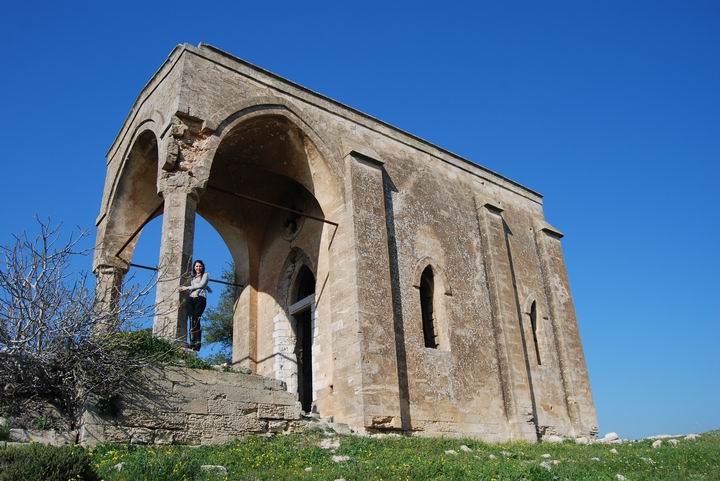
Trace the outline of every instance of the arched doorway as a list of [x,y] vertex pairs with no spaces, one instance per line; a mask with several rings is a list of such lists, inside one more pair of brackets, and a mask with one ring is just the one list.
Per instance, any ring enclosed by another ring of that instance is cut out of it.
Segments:
[[291,303],[288,310],[291,317],[291,323],[296,337],[294,352],[297,364],[297,386],[298,398],[301,404],[303,411],[308,412],[312,411],[313,393],[313,371],[312,366],[313,357],[312,350],[314,331],[313,309],[315,294],[315,277],[307,266],[303,264],[296,277],[292,292]]

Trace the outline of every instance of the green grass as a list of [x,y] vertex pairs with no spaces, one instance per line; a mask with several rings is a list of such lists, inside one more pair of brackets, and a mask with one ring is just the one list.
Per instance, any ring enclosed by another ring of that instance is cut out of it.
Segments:
[[[665,442],[660,449],[652,449],[650,440],[620,445],[530,444],[519,443],[491,445],[472,440],[436,439],[409,437],[380,439],[342,436],[336,454],[318,446],[323,437],[320,433],[271,437],[249,437],[224,446],[212,447],[155,447],[101,446],[92,451],[92,459],[100,477],[106,481],[163,480],[323,480],[446,480],[526,480],[549,481],[616,480],[616,475],[621,474],[629,481],[651,481],[674,480],[691,481],[720,480],[720,433],[712,432],[692,441],[681,440],[675,448]],[[199,467],[204,464],[222,465],[228,469],[228,477],[203,473]],[[350,456],[350,461],[338,464],[332,461],[333,454]],[[459,450],[462,443],[471,448],[472,453]],[[122,462],[124,467],[119,471],[113,467]],[[545,461],[551,466],[549,470],[540,465]],[[457,455],[445,454],[451,448]],[[614,446],[619,454],[609,452]],[[542,454],[550,454],[550,459],[543,458]]]

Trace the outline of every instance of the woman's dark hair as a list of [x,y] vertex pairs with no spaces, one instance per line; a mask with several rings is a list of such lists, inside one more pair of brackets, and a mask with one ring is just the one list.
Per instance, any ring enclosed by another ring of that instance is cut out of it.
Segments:
[[193,276],[195,274],[194,269],[195,264],[199,263],[202,267],[202,273],[204,274],[206,270],[204,262],[201,260],[198,259],[194,261],[192,265],[193,266],[192,271]]

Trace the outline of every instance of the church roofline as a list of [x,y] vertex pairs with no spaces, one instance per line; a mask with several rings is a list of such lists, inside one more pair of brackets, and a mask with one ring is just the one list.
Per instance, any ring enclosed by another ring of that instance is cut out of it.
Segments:
[[[473,174],[478,175],[467,168],[478,169],[504,181],[532,195],[531,200],[541,203],[543,195],[523,185],[490,169],[461,156],[451,151],[366,113],[315,91],[293,81],[274,73],[209,44],[201,43],[196,47],[186,43],[176,46],[142,89],[126,118],[120,131],[107,152],[108,159],[127,133],[126,128],[140,109],[141,100],[144,100],[147,91],[149,96],[162,80],[155,82],[158,78],[169,73],[185,51],[213,61],[202,55],[202,51],[209,51],[277,80],[319,99],[330,103],[340,108],[383,126],[398,134],[405,136],[440,152],[467,165],[467,167],[450,162],[454,166]],[[447,162],[447,160],[430,152],[426,153]]]

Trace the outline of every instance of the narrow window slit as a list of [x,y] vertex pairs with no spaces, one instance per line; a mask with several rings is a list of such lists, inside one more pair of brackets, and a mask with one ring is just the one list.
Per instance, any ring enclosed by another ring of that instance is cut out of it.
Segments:
[[537,360],[537,364],[540,365],[542,364],[541,359],[537,335],[537,312],[536,303],[537,302],[533,301],[531,307],[530,314],[530,318],[532,330],[534,344]]
[[434,300],[434,280],[432,268],[428,265],[422,273],[420,284],[420,298],[423,330],[425,347],[430,348],[437,349],[439,345],[437,335],[438,335],[435,324],[433,298]]

